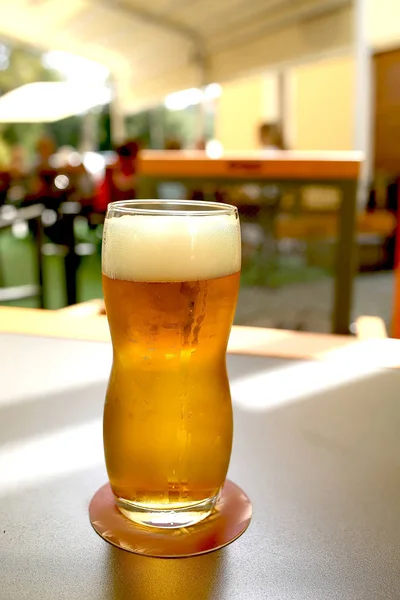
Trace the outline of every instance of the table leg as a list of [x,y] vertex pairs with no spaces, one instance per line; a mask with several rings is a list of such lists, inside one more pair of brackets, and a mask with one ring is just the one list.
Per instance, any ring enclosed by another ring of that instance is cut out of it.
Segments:
[[44,282],[43,281],[43,256],[42,252],[43,236],[43,226],[41,216],[36,219],[35,245],[36,247],[37,260],[37,264],[39,287],[39,304],[40,308],[45,308]]
[[158,199],[158,180],[152,177],[140,176],[136,192],[136,199]]
[[356,264],[356,245],[355,241],[356,219],[356,207],[357,185],[357,181],[346,181],[339,184],[338,187],[342,193],[342,197],[339,215],[337,251],[336,254],[336,268],[334,302],[332,318],[332,329],[334,334],[348,334],[351,316],[352,302],[353,282]]
[[81,207],[78,203],[72,202],[64,202],[59,209],[62,216],[63,230],[63,239],[64,243],[67,247],[67,253],[64,258],[65,276],[67,300],[67,305],[69,306],[77,303],[77,274],[80,261],[80,257],[76,253],[76,245],[74,224],[76,216],[79,215]]

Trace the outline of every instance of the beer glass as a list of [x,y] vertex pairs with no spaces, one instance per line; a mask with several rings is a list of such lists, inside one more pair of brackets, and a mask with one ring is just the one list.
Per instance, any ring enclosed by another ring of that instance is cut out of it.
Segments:
[[109,205],[104,228],[102,259],[103,289],[113,348],[113,362],[104,409],[104,444],[106,464],[111,487],[119,510],[131,520],[144,525],[167,528],[186,527],[210,515],[226,477],[232,446],[232,409],[225,354],[238,296],[241,259],[240,226],[236,207],[224,204],[204,202],[143,200],[116,202]]

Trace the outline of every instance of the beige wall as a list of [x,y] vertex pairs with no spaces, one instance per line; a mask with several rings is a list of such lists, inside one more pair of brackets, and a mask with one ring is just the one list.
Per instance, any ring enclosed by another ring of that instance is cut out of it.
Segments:
[[[340,150],[355,149],[355,58],[350,53],[346,56],[321,61],[291,69],[287,76],[287,87],[289,96],[286,106],[285,116],[288,126],[288,136],[293,148],[306,150],[313,149]],[[400,46],[400,0],[366,0],[366,40],[372,51]],[[370,124],[366,122],[364,126],[367,130]],[[366,114],[365,119],[371,118]]]
[[386,48],[387,46],[400,46],[400,4],[399,0],[366,0],[367,6],[367,34],[369,42],[374,49]]
[[278,107],[277,100],[277,77],[273,74],[266,74],[240,80],[223,85],[222,95],[219,100],[216,119],[216,137],[227,151],[246,151],[259,149],[258,136],[258,129],[261,122],[276,120]]
[[352,56],[343,56],[320,61],[290,69],[287,73],[287,92],[288,96],[286,104],[287,126],[286,132],[289,144],[293,149],[304,150],[353,150],[354,126],[355,62]]
[[[286,74],[285,137],[290,148],[302,150],[348,150],[353,149],[354,60],[350,55],[327,59],[290,69]],[[257,133],[260,123],[264,121],[275,121],[279,120],[278,79],[275,72],[235,81],[223,86],[223,92],[219,102],[216,121],[216,137],[228,151],[254,150],[259,148]]]
[[[302,150],[352,150],[355,146],[355,55],[349,50],[336,57],[315,59],[305,64],[294,66],[286,70],[285,137],[290,148]],[[216,135],[228,150],[253,149],[257,148],[257,138],[254,133],[262,120],[275,120],[277,113],[277,86],[274,76],[259,76],[225,85],[217,120]],[[400,46],[400,0],[366,0],[367,16],[367,39],[372,51],[392,47]],[[323,29],[319,22],[316,29],[320,35]],[[282,46],[282,36],[276,46]]]

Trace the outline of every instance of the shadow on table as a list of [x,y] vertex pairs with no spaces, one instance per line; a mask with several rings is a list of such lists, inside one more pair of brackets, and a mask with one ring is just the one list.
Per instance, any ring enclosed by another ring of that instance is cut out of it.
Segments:
[[283,360],[279,358],[256,356],[251,356],[236,354],[227,354],[227,366],[230,383],[242,377],[250,377],[266,371],[274,371],[285,368],[289,365],[292,365],[303,362],[292,359]]
[[[52,432],[72,427],[102,417],[107,382],[89,384],[64,391],[44,394],[35,398],[13,400],[10,404],[0,406],[0,420],[2,428],[1,444],[13,442],[24,439],[51,434]],[[276,369],[283,366],[279,359],[266,359],[262,357],[228,356],[228,368],[231,381],[245,375],[255,375],[262,371]]]
[[[27,480],[13,452],[3,457],[3,472],[19,473],[18,485],[0,491],[0,559],[1,599],[40,598],[44,600],[222,600],[263,600],[270,598],[399,600],[400,532],[398,514],[400,503],[399,389],[400,374],[398,370],[370,371],[366,365],[356,373],[354,365],[295,364],[283,361],[279,370],[267,358],[261,373],[255,373],[257,394],[249,393],[249,381],[236,381],[234,400],[236,417],[234,450],[229,474],[251,497],[254,509],[252,524],[244,536],[227,549],[200,557],[176,560],[141,557],[110,547],[91,530],[87,510],[90,499],[106,477],[103,467],[81,469],[92,444],[89,440],[79,446],[79,462],[74,455],[62,474],[57,461],[70,454],[75,438],[60,445],[56,440],[39,456],[44,463],[56,460],[55,469],[36,477],[37,458],[28,447],[21,458],[31,461]],[[101,450],[95,449],[96,460],[102,461]]]
[[51,393],[28,400],[14,401],[0,408],[1,436],[1,444],[49,434],[54,431],[71,427],[102,417],[103,407],[106,389],[106,382],[89,384],[78,388],[61,392]]
[[182,560],[150,558],[136,555],[110,547],[108,561],[110,573],[110,600],[129,600],[133,598],[137,600],[186,600],[190,599],[203,600],[220,597],[220,591],[224,577],[224,564],[225,556],[223,550],[197,557],[186,558]]

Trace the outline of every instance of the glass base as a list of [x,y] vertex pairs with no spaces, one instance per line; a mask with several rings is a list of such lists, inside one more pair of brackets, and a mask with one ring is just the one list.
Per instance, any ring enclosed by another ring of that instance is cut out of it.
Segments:
[[121,498],[115,497],[116,503],[121,513],[130,520],[141,525],[165,529],[183,528],[198,523],[210,515],[218,498],[218,494],[210,498],[193,504],[171,508],[157,509],[141,504],[137,504],[131,501]]
[[250,522],[252,511],[251,503],[248,497],[240,487],[227,479],[218,497],[216,504],[209,517],[204,519],[194,527],[173,529],[139,526],[124,516],[116,506],[116,499],[108,483],[102,486],[95,494],[90,503],[89,514],[91,523],[96,532],[107,542],[123,550],[144,556],[171,558],[179,558],[204,554],[221,548],[232,542],[245,532]]

